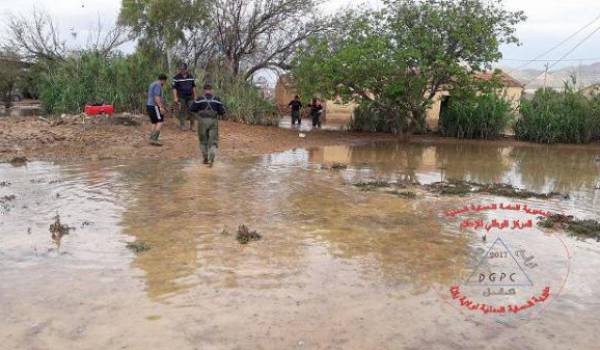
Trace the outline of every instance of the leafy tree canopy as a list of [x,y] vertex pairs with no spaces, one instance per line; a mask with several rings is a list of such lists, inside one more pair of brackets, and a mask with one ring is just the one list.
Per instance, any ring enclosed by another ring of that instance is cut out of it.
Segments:
[[312,39],[298,51],[293,70],[300,91],[309,95],[320,94],[328,98],[339,96],[347,100],[354,98],[360,103],[370,105],[374,113],[382,114],[393,125],[392,130],[400,132],[409,131],[424,120],[424,115],[436,92],[443,86],[450,88],[458,82],[464,82],[472,72],[490,68],[491,64],[502,57],[498,47],[503,44],[519,43],[515,34],[515,26],[526,19],[522,12],[512,12],[504,9],[502,0],[395,0],[387,0],[382,11],[347,12],[340,20],[346,24],[344,30],[327,32]]

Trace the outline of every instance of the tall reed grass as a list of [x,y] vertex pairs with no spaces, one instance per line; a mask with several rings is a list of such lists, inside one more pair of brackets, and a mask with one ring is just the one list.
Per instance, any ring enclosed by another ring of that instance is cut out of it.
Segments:
[[472,139],[492,139],[497,137],[502,134],[514,118],[514,116],[510,102],[501,96],[494,92],[486,92],[479,94],[470,94],[454,97],[450,97],[447,108],[440,116],[440,131],[443,135],[452,137]]
[[577,91],[569,82],[563,91],[557,91],[550,89],[541,89],[537,91],[531,100],[522,100],[521,105],[521,117],[514,126],[517,139],[542,143],[574,143],[578,144],[585,143],[600,139],[600,97],[596,96],[589,98]]
[[[148,87],[162,71],[157,62],[139,51],[131,55],[114,54],[106,57],[94,52],[83,52],[69,56],[65,61],[47,66],[37,77],[42,104],[48,113],[80,113],[86,103],[97,103],[102,102],[114,105],[117,111],[139,112],[144,113]],[[275,125],[279,123],[274,103],[264,98],[260,90],[252,84],[242,79],[233,77],[216,68],[209,74],[204,71],[196,72],[198,94],[201,93],[203,82],[210,82],[215,88],[225,104],[227,112],[226,119],[249,124]],[[170,80],[163,91],[168,103],[171,99]]]
[[147,89],[150,83],[156,79],[161,69],[156,66],[147,58],[140,54],[135,54],[127,56],[116,54],[106,57],[94,52],[85,52],[68,57],[65,61],[49,65],[47,70],[39,74],[39,96],[42,104],[48,113],[78,113],[82,111],[85,104],[104,102],[110,104],[114,104],[117,111],[142,112],[145,106]]

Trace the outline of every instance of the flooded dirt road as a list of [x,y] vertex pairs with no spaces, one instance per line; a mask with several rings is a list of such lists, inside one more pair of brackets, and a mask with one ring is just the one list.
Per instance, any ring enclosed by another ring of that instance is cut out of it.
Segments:
[[[600,242],[579,240],[566,234],[523,225],[514,229],[514,220],[533,220],[546,211],[572,214],[583,219],[599,219],[600,191],[593,190],[600,177],[595,151],[532,147],[501,147],[478,144],[383,144],[352,147],[325,147],[223,161],[210,170],[195,160],[182,161],[94,162],[62,164],[35,162],[20,167],[0,163],[0,167],[0,240],[0,349],[511,349],[592,349],[597,347]],[[452,179],[483,183],[506,182],[532,191],[569,193],[569,197],[548,200],[504,198],[485,194],[443,196],[418,188],[397,187],[366,191],[355,184],[368,182],[393,183],[419,182],[423,184]],[[458,285],[463,292],[480,293],[482,285],[493,292],[468,295],[494,303],[521,304],[548,285],[550,298],[521,312],[486,314],[467,309],[449,291]],[[499,224],[486,231],[460,227],[463,218],[490,222],[501,215],[510,219],[514,231],[504,230]],[[526,284],[497,284],[471,284],[470,275],[490,280],[490,272],[498,268]],[[235,238],[236,230],[241,223],[260,233],[263,239],[242,246]],[[48,229],[58,214],[62,223],[72,228],[57,247]],[[536,215],[514,210],[509,214],[490,209],[492,204],[535,207]],[[144,242],[150,250],[136,253],[127,247],[127,242]],[[480,258],[509,256],[510,267]],[[448,212],[466,207],[474,210],[453,216]],[[399,191],[411,191],[415,196],[398,195]]]

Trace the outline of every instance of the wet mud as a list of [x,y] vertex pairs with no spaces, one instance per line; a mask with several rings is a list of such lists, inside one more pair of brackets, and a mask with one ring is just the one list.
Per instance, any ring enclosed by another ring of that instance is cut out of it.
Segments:
[[524,199],[533,198],[545,199],[558,198],[568,199],[569,195],[556,192],[544,193],[540,193],[518,188],[510,184],[502,183],[482,184],[473,182],[457,180],[450,180],[443,182],[437,182],[425,186],[425,189],[443,195],[453,195],[464,196],[468,194],[476,193],[489,194],[503,197]]
[[598,242],[600,242],[600,222],[596,220],[590,219],[582,220],[574,218],[572,215],[554,214],[541,220],[538,224],[542,227],[557,230],[565,230],[573,236],[584,239],[594,239]]
[[126,247],[135,253],[138,254],[148,251],[152,248],[151,247],[150,245],[144,241],[137,240],[133,242],[127,242]]
[[[556,192],[544,193],[538,193],[518,188],[506,183],[485,184],[481,184],[469,181],[453,180],[438,182],[422,185],[414,181],[389,182],[384,180],[376,180],[372,181],[354,183],[353,186],[363,191],[375,191],[383,189],[398,188],[404,189],[409,188],[418,189],[432,193],[447,196],[464,196],[477,193],[484,194],[489,194],[502,197],[526,199],[532,198],[545,199],[559,198],[564,199],[568,199],[569,195]],[[383,191],[390,194],[404,194],[408,192],[399,192],[395,190],[389,191]]]
[[23,166],[27,163],[28,159],[25,157],[21,156],[17,156],[10,159],[9,162],[12,166]]
[[69,234],[74,228],[67,225],[61,223],[60,216],[56,215],[53,223],[49,225],[49,230],[52,239],[59,249],[60,248],[63,237]]
[[257,241],[261,239],[262,239],[262,235],[261,235],[255,231],[251,231],[247,226],[243,224],[239,226],[237,231],[236,238],[239,243],[243,245],[250,243],[252,241]]

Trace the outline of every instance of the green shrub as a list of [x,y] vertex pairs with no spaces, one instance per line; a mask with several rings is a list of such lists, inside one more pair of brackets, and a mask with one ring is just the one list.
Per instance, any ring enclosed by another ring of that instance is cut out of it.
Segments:
[[572,84],[565,84],[565,90],[560,92],[549,89],[537,91],[531,100],[522,100],[521,105],[521,117],[514,126],[517,139],[542,143],[588,143],[600,137],[600,101],[599,97],[588,98],[574,89]]
[[513,118],[511,104],[502,97],[493,92],[486,92],[481,94],[469,94],[450,98],[447,110],[440,115],[441,121],[440,131],[443,135],[453,137],[475,139],[473,138],[487,139],[496,138],[505,130],[509,123]]
[[201,93],[201,89],[204,82],[210,82],[215,88],[217,95],[221,97],[226,108],[227,113],[224,119],[246,124],[257,125],[278,126],[281,118],[278,114],[275,102],[265,98],[259,88],[244,79],[240,77],[234,77],[225,70],[223,66],[211,66],[209,72],[201,70],[196,71],[196,76],[198,84],[198,93]]
[[86,103],[103,102],[110,104],[114,104],[117,111],[127,111],[138,112],[143,111],[145,103],[148,85],[158,77],[160,69],[146,57],[140,54],[125,56],[121,54],[113,54],[107,57],[95,52],[82,52],[71,56],[62,61],[51,64],[45,72],[41,74],[41,83],[39,87],[39,97],[46,111],[50,113],[80,113]]
[[274,102],[268,100],[263,97],[260,90],[253,85],[243,80],[237,79],[221,87],[221,95],[227,111],[225,118],[237,122],[248,124],[256,125],[277,126],[280,121],[280,117],[276,112],[277,110]]
[[[116,111],[144,112],[149,84],[154,81],[162,70],[151,57],[138,51],[131,55],[114,54],[106,57],[94,52],[84,52],[70,56],[64,61],[47,66],[40,74],[39,96],[47,113],[81,113],[86,103],[103,102],[115,105]],[[222,98],[227,110],[226,119],[249,124],[278,125],[279,121],[274,103],[265,99],[258,88],[244,80],[213,73],[210,79],[205,79],[208,73],[201,71],[196,74],[199,94],[205,80],[210,81],[217,88],[217,92]],[[167,100],[172,99],[168,81],[164,94]]]
[[[352,131],[381,132],[400,134],[405,134],[410,128],[409,122],[410,118],[406,115],[406,111],[400,108],[393,107],[387,108],[382,107],[388,105],[362,100],[352,114],[354,115],[348,125],[348,129]],[[397,116],[402,115],[401,118]]]

